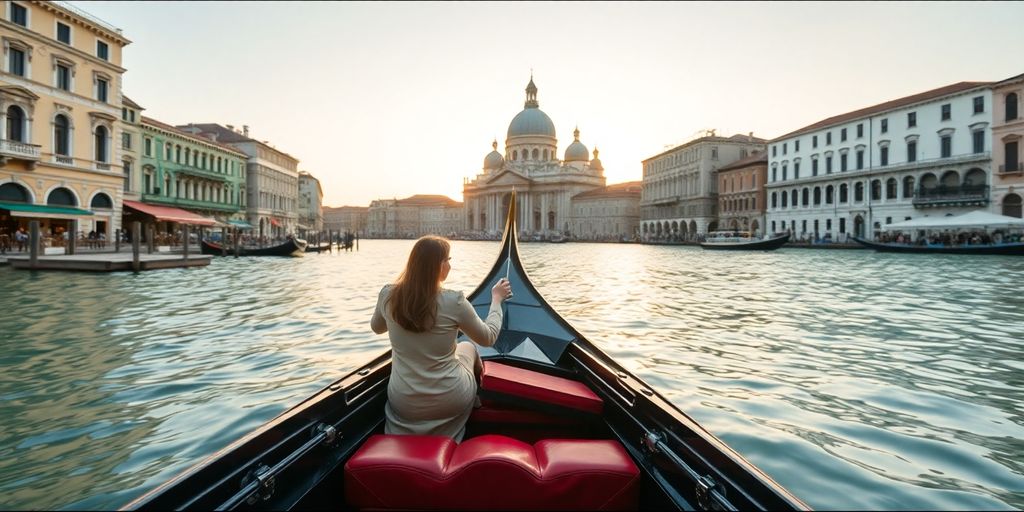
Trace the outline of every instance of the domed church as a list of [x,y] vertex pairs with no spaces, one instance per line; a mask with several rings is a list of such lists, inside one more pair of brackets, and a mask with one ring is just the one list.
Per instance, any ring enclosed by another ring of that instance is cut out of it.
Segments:
[[565,150],[563,159],[559,160],[555,127],[549,116],[540,109],[536,89],[532,75],[526,90],[526,99],[523,110],[514,117],[509,125],[503,154],[498,151],[498,141],[492,141],[492,151],[483,158],[483,170],[473,178],[464,180],[463,195],[467,230],[491,234],[499,233],[503,230],[512,190],[516,190],[520,236],[570,234],[571,198],[575,195],[605,186],[605,178],[596,147],[592,159],[586,146],[580,140],[578,127],[574,132],[574,140]]

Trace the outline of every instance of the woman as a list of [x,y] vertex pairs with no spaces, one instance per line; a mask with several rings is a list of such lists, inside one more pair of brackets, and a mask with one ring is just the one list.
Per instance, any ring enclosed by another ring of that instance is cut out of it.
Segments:
[[483,346],[493,346],[500,332],[503,316],[501,303],[512,294],[507,279],[502,279],[491,289],[492,299],[486,322],[482,321],[462,292],[444,289],[440,286],[450,272],[449,241],[438,236],[426,236],[417,240],[410,254],[405,269],[394,284],[384,286],[380,292],[370,325],[375,333],[388,332],[392,347],[392,367],[385,410],[385,434],[426,434],[450,436],[458,443],[464,435],[465,425],[476,401],[477,378],[482,368],[477,350],[471,342],[456,343],[457,332],[461,330],[473,341]]

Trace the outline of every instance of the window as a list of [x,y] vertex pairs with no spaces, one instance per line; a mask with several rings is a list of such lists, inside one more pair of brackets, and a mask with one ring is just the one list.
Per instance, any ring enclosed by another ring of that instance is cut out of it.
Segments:
[[71,80],[70,79],[71,75],[70,68],[63,64],[58,64],[56,68],[56,86],[61,89],[66,91],[70,91]]
[[864,182],[858,182],[855,184],[854,201],[857,202],[862,202],[864,199]]
[[23,128],[25,117],[25,113],[18,107],[13,105],[7,108],[7,122],[6,126],[7,130],[7,139],[12,141],[23,142],[28,142],[24,138],[24,133]]
[[844,172],[847,171],[848,167],[848,161],[847,157],[848,155],[844,153],[840,155],[840,172]]
[[846,233],[846,219],[844,218],[840,218],[839,221],[839,233],[843,234]]
[[862,151],[857,151],[856,154],[856,168],[859,170],[863,169],[864,163],[864,152]]
[[132,147],[131,138],[131,134],[129,133],[122,133],[122,148],[125,149],[129,149],[129,151]]
[[718,158],[718,148],[716,147],[712,147],[711,150],[711,159],[713,160],[717,160]]
[[972,132],[973,152],[975,154],[984,152],[984,130],[977,130]]
[[857,125],[857,137],[859,138],[863,137],[863,123],[861,123]]
[[951,104],[942,104],[941,107],[941,120],[943,121],[951,119]]
[[12,2],[10,5],[10,11],[11,21],[24,27],[28,27],[28,10],[23,6]]
[[882,134],[887,133],[888,129],[888,124],[887,119],[882,119],[880,122],[880,130]]
[[816,187],[814,188],[813,197],[813,204],[817,206],[821,204],[821,189],[820,187]]
[[70,45],[71,43],[71,31],[70,26],[60,22],[57,22],[56,32],[56,36],[57,40],[63,43]]
[[830,145],[832,140],[831,136],[831,132],[827,132],[826,135],[826,145]]
[[1019,170],[1020,166],[1018,155],[1018,141],[1013,141],[1004,143],[1004,147],[1005,163],[1002,167],[1005,171],[1012,172]]
[[70,156],[70,125],[67,117],[59,113],[54,120],[54,137],[55,153],[59,155]]
[[812,137],[812,148],[817,148],[818,146],[818,137],[819,136],[815,135],[813,136]]
[[97,41],[97,56],[104,60],[109,60],[109,47],[105,42],[101,41]]
[[914,188],[915,180],[912,176],[906,176],[903,181],[903,198],[908,199],[913,197],[913,192]]
[[896,178],[888,178],[886,185],[886,199],[896,199],[898,186]]
[[973,113],[977,114],[984,112],[984,96],[973,97]]
[[825,199],[825,203],[828,204],[833,204],[834,197],[834,189],[832,185],[828,185],[826,188]]
[[832,227],[832,219],[826,219],[826,231],[831,231]]
[[21,49],[12,47],[9,48],[9,54],[8,71],[15,75],[25,77],[25,52]]
[[782,168],[782,178],[784,182],[787,178],[787,165],[783,165]]
[[907,114],[908,126],[908,128],[916,127],[917,126],[916,119],[916,112],[911,112]]
[[772,147],[772,155],[773,157],[777,156],[777,145]]
[[798,163],[794,163],[794,179],[799,179],[800,164],[797,162]]
[[883,166],[887,166],[888,164],[888,147],[883,147],[881,148],[880,149],[880,165]]
[[916,146],[916,141],[912,141],[907,143],[907,162],[915,162],[917,157]]
[[788,151],[787,152],[788,144],[789,143],[783,143],[783,155],[786,155]]
[[942,136],[940,140],[941,144],[941,158],[947,158],[951,156],[951,144],[952,138],[949,134],[945,136]]
[[127,160],[123,160],[122,162],[124,182],[123,185],[123,190],[126,192],[130,191],[131,183],[131,161]]
[[771,196],[771,205],[773,209],[778,207],[778,198],[777,193],[773,192]]
[[832,156],[827,156],[826,159],[826,174],[831,174],[833,169],[832,162]]
[[817,176],[818,172],[818,160],[813,158],[812,163],[812,176]]
[[881,199],[881,181],[876,179],[871,182],[871,201],[877,201]]
[[773,168],[772,171],[772,180],[773,182],[777,181],[777,168]]
[[843,142],[847,140],[847,130],[846,128],[842,128],[840,134],[840,141]]
[[794,143],[794,150],[795,152],[799,152],[800,148],[800,142],[799,140],[795,140]]
[[95,159],[97,162],[106,163],[108,158],[107,145],[107,129],[103,126],[96,127],[95,138]]
[[1005,113],[1005,121],[1016,120],[1018,117],[1018,97],[1016,93],[1011,93],[1006,96]]
[[848,184],[841,184],[839,190],[839,203],[848,203]]
[[96,80],[97,94],[97,100],[104,102],[107,102],[108,94],[108,82],[104,79],[99,78]]
[[146,138],[144,141],[145,156],[152,156],[152,139]]

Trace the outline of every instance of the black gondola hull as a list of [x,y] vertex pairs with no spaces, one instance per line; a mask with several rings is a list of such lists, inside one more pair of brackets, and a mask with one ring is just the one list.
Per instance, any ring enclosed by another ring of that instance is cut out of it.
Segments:
[[[301,256],[305,251],[307,245],[305,241],[294,239],[288,239],[284,243],[274,246],[263,248],[239,247],[239,256]],[[201,244],[202,254],[217,255],[234,255],[234,248],[230,246],[224,251],[221,245],[216,243],[203,240]]]
[[881,252],[912,254],[960,254],[993,255],[1024,256],[1024,242],[1017,243],[974,245],[965,245],[952,247],[946,246],[924,246],[904,244],[886,243],[873,242],[856,237],[851,237],[858,243],[865,247]]
[[786,234],[777,237],[765,240],[759,240],[748,242],[726,243],[728,242],[703,242],[699,244],[703,249],[712,250],[752,251],[750,250],[765,251],[776,250],[784,245],[789,241],[790,235]]

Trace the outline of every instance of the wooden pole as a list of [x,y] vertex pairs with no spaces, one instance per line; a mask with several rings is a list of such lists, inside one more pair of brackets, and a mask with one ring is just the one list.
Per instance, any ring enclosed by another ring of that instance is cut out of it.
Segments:
[[115,242],[115,252],[119,253],[120,249],[121,237],[122,229],[118,229],[114,230]]
[[154,233],[155,229],[153,224],[147,224],[147,248],[148,254],[152,254],[154,251],[154,247],[155,243],[154,238]]
[[185,241],[183,248],[183,259],[187,261],[189,257],[189,248],[190,228],[188,224],[184,224],[182,228],[182,234]]
[[76,251],[77,236],[79,223],[78,219],[72,219],[70,223],[68,234],[68,241],[65,252],[70,255],[74,255]]
[[133,260],[132,261],[132,268],[134,272],[139,272],[140,267],[141,232],[142,232],[140,221],[133,221],[131,228],[131,236]]
[[[221,226],[221,255],[222,257],[227,255],[228,234],[228,230]],[[200,244],[202,243],[200,240]]]
[[39,258],[41,240],[40,233],[40,223],[37,219],[30,221],[30,237],[29,241],[30,255],[30,268],[35,269],[38,265],[38,256]]
[[239,257],[240,247],[240,239],[239,232],[238,228],[235,228],[234,247],[234,257],[237,258]]

